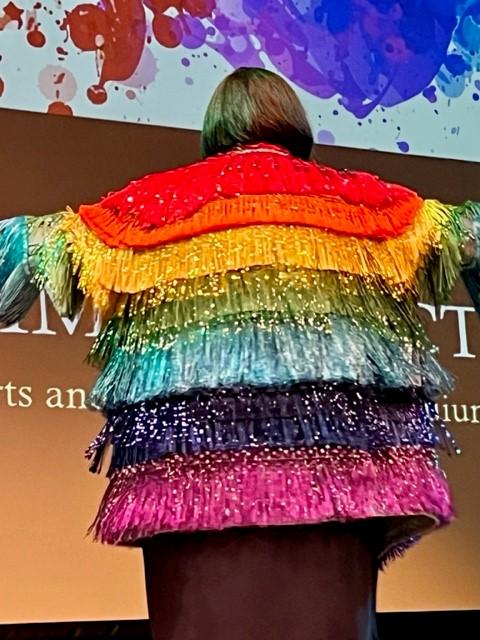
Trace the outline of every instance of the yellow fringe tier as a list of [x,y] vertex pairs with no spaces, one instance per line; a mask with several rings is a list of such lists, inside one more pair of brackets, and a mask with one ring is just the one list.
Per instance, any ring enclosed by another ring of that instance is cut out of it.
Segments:
[[[248,269],[260,266],[275,266],[292,269],[328,270],[369,277],[379,277],[391,286],[415,287],[418,269],[426,263],[427,258],[442,251],[443,232],[451,226],[452,208],[432,200],[426,200],[407,232],[396,238],[380,241],[343,236],[310,227],[258,225],[206,234],[151,250],[114,249],[107,246],[85,226],[80,217],[72,212],[64,216],[58,230],[65,240],[82,290],[93,299],[95,306],[105,309],[108,305],[111,293],[136,293],[165,286],[180,280],[190,280],[211,274]],[[49,240],[55,244],[59,241],[54,232]]]

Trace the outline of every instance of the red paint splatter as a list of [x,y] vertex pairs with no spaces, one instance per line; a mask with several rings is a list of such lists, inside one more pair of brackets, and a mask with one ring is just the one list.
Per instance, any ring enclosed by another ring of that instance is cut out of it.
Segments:
[[135,71],[138,65],[145,45],[146,29],[146,20],[145,11],[142,0],[105,0],[102,8],[92,4],[80,4],[72,12],[67,15],[66,24],[73,42],[80,49],[84,51],[98,51],[100,61],[100,71],[98,83],[90,87],[87,92],[88,98],[95,104],[101,104],[106,101],[107,95],[104,86],[107,81],[122,81],[128,79]]
[[94,85],[89,87],[87,91],[87,96],[90,101],[94,104],[100,105],[106,102],[108,96],[106,91],[103,86],[99,85]]
[[149,8],[155,13],[163,13],[170,8],[175,8],[180,13],[184,0],[145,0],[145,5]]
[[100,37],[104,39],[104,35],[107,30],[107,23],[105,11],[98,6],[86,4],[81,4],[74,8],[68,15],[66,21],[70,32],[70,36],[75,46],[84,51],[94,51],[99,48],[97,42]]
[[60,101],[55,101],[48,106],[47,113],[51,114],[73,116],[73,111],[70,106]]
[[[97,4],[90,2],[82,2],[66,13],[63,21],[55,20],[60,29],[67,32],[73,43],[80,51],[95,52],[99,79],[87,89],[87,97],[93,103],[99,105],[105,103],[108,97],[105,86],[107,82],[124,81],[130,78],[137,69],[147,42],[151,42],[151,37],[146,34],[147,26],[145,8],[149,8],[153,13],[152,27],[155,38],[162,45],[170,48],[177,47],[185,37],[189,36],[189,25],[184,20],[188,16],[197,20],[212,14],[216,4],[215,0],[103,0]],[[34,47],[42,47],[48,42],[35,16],[30,12],[27,23],[27,42]],[[10,1],[4,8],[4,18],[0,17],[0,31],[6,22],[16,21],[20,28],[23,24],[22,17],[25,12]],[[33,12],[40,9],[47,11],[49,6],[37,0],[33,6]],[[58,56],[67,56],[69,51],[58,45],[56,52]],[[67,108],[58,100],[52,103],[51,108],[61,110]],[[175,18],[165,13],[172,7],[179,13]],[[59,77],[56,81],[59,85],[63,79]]]
[[63,71],[61,74],[60,72],[56,78],[55,77],[54,84],[56,85],[60,84],[64,81],[65,77],[65,73]]
[[156,14],[153,20],[153,32],[158,42],[165,47],[172,48],[176,47],[181,43],[183,34],[182,26],[179,20],[163,14]]
[[46,42],[46,38],[44,34],[40,31],[39,24],[37,23],[35,15],[28,17],[27,28],[27,41],[31,46],[39,48],[44,46]]
[[205,18],[211,15],[215,6],[215,0],[183,0],[182,7],[187,12],[193,17]]
[[40,31],[38,27],[35,27],[34,29],[28,32],[27,37],[28,42],[31,46],[39,48],[44,46],[46,42],[46,38],[44,34]]
[[136,98],[136,92],[131,89],[127,89],[129,90],[126,90],[125,94],[128,99],[132,100]]
[[[5,18],[8,19],[7,22],[17,22],[18,30],[23,26],[23,22],[22,17],[24,10],[17,7],[13,2],[9,2],[6,6],[3,7],[4,15]],[[1,20],[3,19],[0,19],[0,29],[2,25]]]
[[0,77],[0,98],[3,95],[5,86],[4,82]]

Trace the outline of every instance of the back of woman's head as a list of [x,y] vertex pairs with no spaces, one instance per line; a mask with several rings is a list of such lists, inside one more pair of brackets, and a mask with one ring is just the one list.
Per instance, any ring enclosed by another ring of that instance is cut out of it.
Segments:
[[310,156],[313,143],[312,132],[304,109],[295,92],[279,75],[263,69],[242,67],[236,70],[221,82],[213,94],[206,111],[202,134],[202,152],[204,157],[227,151],[237,145],[267,143],[282,146],[296,156],[306,159]]

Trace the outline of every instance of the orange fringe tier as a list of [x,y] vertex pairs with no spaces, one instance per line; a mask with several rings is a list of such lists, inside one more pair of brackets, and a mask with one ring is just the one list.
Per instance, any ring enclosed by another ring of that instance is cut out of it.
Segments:
[[294,226],[251,226],[208,234],[152,250],[113,249],[107,246],[85,225],[80,217],[74,214],[66,215],[58,232],[66,235],[67,244],[83,291],[92,297],[95,304],[102,308],[107,307],[109,293],[135,293],[182,279],[191,279],[214,273],[223,273],[263,265],[337,271],[364,276],[378,276],[391,285],[416,286],[416,273],[432,250],[440,247],[442,228],[447,226],[452,212],[436,201],[425,201],[412,226],[401,236],[381,242],[342,236],[316,229]]
[[363,205],[348,204],[338,197],[297,195],[247,195],[213,201],[205,205],[191,217],[159,227],[140,227],[137,213],[131,213],[127,218],[99,205],[84,205],[80,207],[79,214],[85,224],[109,247],[144,249],[182,240],[200,235],[237,227],[268,224],[289,224],[319,228],[336,233],[379,240],[400,235],[411,224],[424,200],[412,193],[408,198],[379,209]]

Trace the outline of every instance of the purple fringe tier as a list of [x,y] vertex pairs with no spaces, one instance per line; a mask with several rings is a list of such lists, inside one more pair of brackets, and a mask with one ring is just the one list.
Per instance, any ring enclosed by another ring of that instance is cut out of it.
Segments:
[[327,446],[322,448],[280,449],[259,448],[227,453],[219,452],[185,456],[174,455],[163,460],[125,468],[113,474],[91,529],[96,539],[109,544],[130,544],[165,531],[221,530],[227,527],[288,525],[375,518],[388,518],[383,556],[392,557],[416,537],[435,527],[449,522],[453,516],[448,486],[434,452],[418,446],[392,447],[367,452],[347,447]]
[[452,438],[436,414],[433,403],[427,403],[414,394],[395,392],[381,393],[377,390],[355,386],[343,386],[304,384],[281,389],[246,387],[213,390],[146,401],[106,412],[108,420],[103,430],[87,449],[86,456],[92,460],[91,471],[99,471],[105,447],[111,443],[113,450],[108,474],[123,467],[158,459],[172,453],[191,454],[206,451],[227,451],[262,445],[272,447],[318,446],[323,444],[348,445],[366,450],[387,446],[414,445],[420,444],[426,447],[440,446],[450,452],[455,448]]

